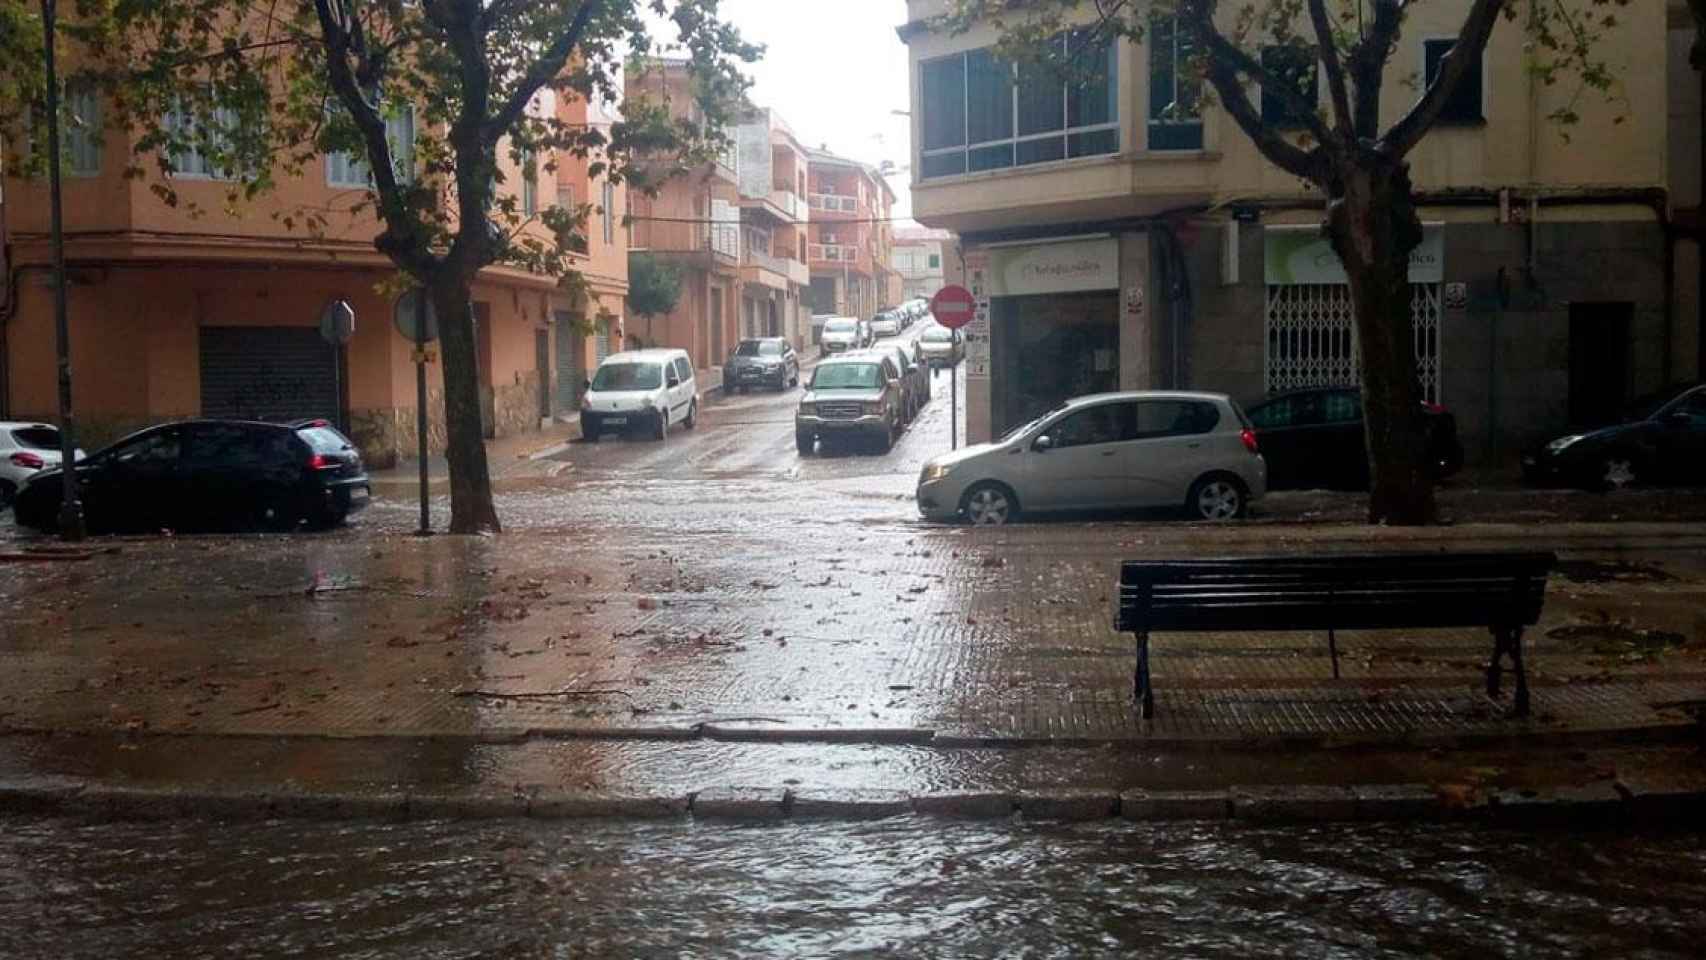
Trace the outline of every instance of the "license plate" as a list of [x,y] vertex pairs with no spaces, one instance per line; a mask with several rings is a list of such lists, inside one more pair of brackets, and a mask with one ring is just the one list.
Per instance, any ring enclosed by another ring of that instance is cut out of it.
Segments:
[[615,425],[625,425],[628,421],[626,417],[609,417],[604,420],[604,424]]
[[743,371],[740,375],[740,379],[747,380],[755,380],[760,379],[760,374],[755,371]]

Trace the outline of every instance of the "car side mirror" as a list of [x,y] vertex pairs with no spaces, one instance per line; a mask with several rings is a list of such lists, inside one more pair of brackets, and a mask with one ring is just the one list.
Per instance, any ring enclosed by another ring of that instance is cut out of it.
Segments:
[[1045,434],[1036,438],[1032,445],[1034,450],[1040,453],[1049,451],[1054,448],[1054,442],[1053,438]]
[[679,377],[671,376],[667,379],[666,383],[669,388],[675,388],[681,386],[681,381]]

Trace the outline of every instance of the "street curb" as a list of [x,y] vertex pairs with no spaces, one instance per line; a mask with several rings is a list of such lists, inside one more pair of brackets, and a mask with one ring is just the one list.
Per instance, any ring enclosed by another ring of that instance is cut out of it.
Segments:
[[1422,784],[1339,786],[1240,786],[1222,791],[1160,791],[1083,788],[1024,791],[948,791],[913,795],[891,790],[715,786],[682,795],[648,793],[630,794],[521,788],[508,792],[448,789],[411,792],[395,790],[310,792],[291,786],[273,792],[112,784],[60,776],[0,780],[0,815],[71,816],[102,822],[201,818],[234,821],[292,819],[316,821],[670,819],[747,822],[871,820],[913,815],[974,820],[1101,821],[1151,822],[1236,820],[1256,825],[1425,820],[1478,822],[1507,827],[1706,826],[1706,790],[1608,780],[1578,786],[1531,790],[1436,789]]

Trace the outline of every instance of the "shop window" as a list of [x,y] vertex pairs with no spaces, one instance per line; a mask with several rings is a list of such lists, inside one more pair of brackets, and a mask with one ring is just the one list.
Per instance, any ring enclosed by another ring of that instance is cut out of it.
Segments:
[[[1483,61],[1477,60],[1462,76],[1456,88],[1448,99],[1438,121],[1447,124],[1477,124],[1483,122]],[[1426,71],[1426,84],[1431,87],[1438,76],[1444,59],[1456,43],[1452,38],[1424,41],[1424,52]]]

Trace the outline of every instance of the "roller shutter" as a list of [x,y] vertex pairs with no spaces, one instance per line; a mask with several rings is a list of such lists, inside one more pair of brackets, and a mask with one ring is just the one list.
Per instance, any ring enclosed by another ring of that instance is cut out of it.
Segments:
[[201,327],[200,332],[200,377],[203,415],[209,417],[280,421],[317,417],[336,420],[339,406],[335,350],[311,327]]

